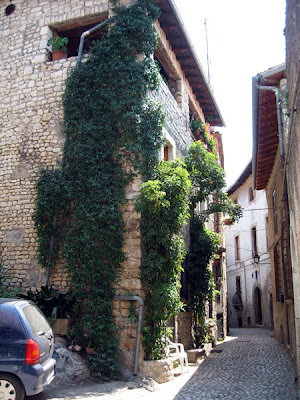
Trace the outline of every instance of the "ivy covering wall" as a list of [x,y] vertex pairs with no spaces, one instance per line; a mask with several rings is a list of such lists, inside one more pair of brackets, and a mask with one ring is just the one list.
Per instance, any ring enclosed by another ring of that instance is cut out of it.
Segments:
[[[142,238],[143,244],[142,279],[147,293],[146,302],[146,326],[144,330],[144,344],[147,358],[153,359],[164,357],[164,346],[160,338],[167,332],[167,323],[170,317],[177,314],[181,308],[179,276],[186,251],[184,242],[180,232],[182,226],[193,213],[196,203],[207,199],[213,192],[217,201],[210,203],[209,212],[228,209],[230,202],[221,189],[224,185],[224,173],[219,164],[214,153],[210,153],[200,141],[191,146],[184,163],[178,160],[164,163],[158,163],[159,150],[162,143],[162,129],[164,117],[160,106],[148,99],[147,93],[158,88],[160,78],[152,56],[156,46],[156,36],[152,21],[159,16],[159,9],[149,0],[139,0],[131,7],[123,7],[113,0],[114,18],[106,36],[94,46],[86,61],[75,68],[69,76],[63,101],[65,142],[61,168],[42,171],[37,187],[35,222],[39,239],[40,263],[49,270],[55,266],[60,254],[70,277],[70,285],[77,302],[76,312],[78,316],[76,328],[76,339],[83,344],[94,344],[96,351],[89,359],[91,370],[103,378],[111,378],[117,374],[118,344],[115,324],[112,316],[113,284],[117,281],[124,256],[122,251],[124,230],[121,207],[125,204],[125,189],[135,176],[142,176],[144,181],[136,206],[142,215]],[[190,270],[191,276],[207,264],[207,260]],[[201,216],[203,223],[208,214]]]
[[[157,88],[159,83],[158,71],[152,57],[157,43],[152,21],[159,15],[159,9],[147,0],[138,0],[132,7],[119,7],[117,1],[113,1],[114,19],[107,36],[94,46],[87,61],[76,67],[68,78],[63,103],[65,141],[61,171],[43,171],[37,187],[38,191],[35,218],[39,239],[40,259],[43,265],[51,268],[55,263],[60,248],[65,265],[70,277],[70,284],[77,301],[77,314],[79,318],[76,328],[78,341],[87,341],[93,344],[97,351],[88,358],[92,371],[104,377],[112,377],[117,373],[118,343],[112,312],[114,292],[112,285],[117,279],[124,256],[122,251],[123,243],[123,224],[121,208],[125,201],[124,189],[137,173],[148,179],[158,161],[159,149],[162,143],[162,129],[164,118],[159,105],[148,100],[147,92]],[[60,246],[55,240],[55,246],[50,246],[52,236],[56,237],[60,228]],[[59,228],[53,226],[54,216],[60,221]]]

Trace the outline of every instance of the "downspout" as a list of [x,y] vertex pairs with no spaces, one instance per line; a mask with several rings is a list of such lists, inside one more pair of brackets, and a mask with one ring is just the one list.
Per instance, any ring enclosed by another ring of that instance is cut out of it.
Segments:
[[118,300],[129,301],[138,301],[139,303],[139,314],[137,330],[137,336],[135,354],[134,366],[134,370],[133,374],[137,376],[138,367],[138,363],[140,346],[141,332],[143,316],[143,309],[144,303],[143,299],[139,296],[135,295],[115,295],[114,299]]
[[77,64],[78,66],[81,62],[82,60],[83,49],[84,43],[85,38],[87,37],[96,31],[100,29],[104,26],[109,22],[110,22],[115,18],[111,17],[98,24],[92,28],[82,33],[81,38],[80,36],[80,41],[78,53]]

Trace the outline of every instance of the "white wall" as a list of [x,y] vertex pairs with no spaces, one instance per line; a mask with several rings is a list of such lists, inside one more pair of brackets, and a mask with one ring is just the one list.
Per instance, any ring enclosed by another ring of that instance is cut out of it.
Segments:
[[[243,209],[243,216],[238,223],[225,228],[226,257],[227,263],[228,306],[229,327],[246,326],[255,326],[257,322],[257,314],[255,311],[255,299],[254,292],[257,287],[261,293],[262,325],[267,328],[271,329],[272,325],[271,300],[271,294],[270,257],[267,248],[267,233],[266,218],[268,214],[265,191],[254,191],[254,201],[249,201],[249,190],[252,185],[252,176],[250,176],[230,197],[241,205]],[[251,228],[256,227],[257,237],[257,251],[260,256],[260,261],[259,266],[253,264]],[[238,308],[233,306],[233,298],[236,292],[236,277],[240,277],[242,306]],[[235,236],[239,236],[240,254],[240,260],[236,260],[235,241]]]

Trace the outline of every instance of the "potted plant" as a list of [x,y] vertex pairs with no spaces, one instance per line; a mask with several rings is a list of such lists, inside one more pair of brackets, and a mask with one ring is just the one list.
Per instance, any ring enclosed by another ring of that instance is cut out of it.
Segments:
[[49,38],[48,42],[47,43],[48,46],[52,46],[52,61],[54,61],[67,58],[67,46],[69,39],[65,37],[56,36],[56,37]]
[[71,291],[67,292],[60,292],[56,289],[51,286],[43,286],[38,290],[33,291],[29,290],[27,294],[21,295],[21,297],[34,302],[41,310],[45,315],[49,322],[52,327],[54,334],[66,335],[68,329],[73,321],[72,317],[72,313],[73,307],[75,303],[75,298]]
[[92,337],[92,335],[89,331],[89,333],[84,333],[83,338],[83,342],[86,352],[88,355],[92,355],[93,354],[95,350],[95,346],[94,341]]

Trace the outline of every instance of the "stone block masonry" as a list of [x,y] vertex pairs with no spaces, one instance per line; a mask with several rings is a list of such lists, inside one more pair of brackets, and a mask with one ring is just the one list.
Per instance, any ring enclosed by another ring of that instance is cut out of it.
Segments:
[[[0,63],[0,89],[1,93],[0,132],[0,253],[3,264],[12,276],[12,285],[20,286],[23,291],[42,286],[45,281],[45,271],[37,263],[37,240],[32,218],[36,193],[35,186],[39,170],[44,167],[58,167],[61,159],[64,140],[62,126],[62,98],[64,91],[64,82],[71,68],[75,66],[76,58],[73,57],[63,61],[49,62],[49,53],[46,48],[47,40],[51,34],[50,26],[73,21],[88,15],[101,15],[108,12],[108,0],[70,1],[27,1],[15,0],[15,12],[7,16],[3,11],[0,16],[1,34]],[[52,274],[50,283],[62,291],[67,288],[67,275],[58,267]]]
[[[62,99],[65,87],[65,80],[77,61],[77,57],[71,57],[65,60],[51,62],[46,43],[53,30],[59,29],[65,24],[73,24],[88,18],[105,18],[109,13],[108,0],[34,0],[28,1],[16,0],[12,2],[16,7],[12,14],[6,16],[4,6],[0,11],[0,87],[1,97],[0,120],[0,256],[5,268],[11,275],[10,286],[18,286],[25,292],[30,289],[34,290],[45,284],[45,270],[38,264],[37,247],[37,238],[32,217],[36,195],[35,187],[40,169],[45,167],[59,168],[64,141]],[[140,278],[141,256],[140,216],[135,210],[133,200],[138,193],[141,181],[137,179],[127,188],[126,195],[127,202],[123,207],[123,216],[125,228],[125,241],[123,250],[126,256],[119,281],[115,288],[117,293],[138,295],[144,298],[144,292]],[[167,85],[163,81],[154,98],[162,102],[167,116],[166,130],[174,139],[179,157],[183,155],[192,141],[192,136],[189,130],[189,99],[195,107],[195,99],[191,99],[191,89],[183,77],[176,86],[175,99]],[[128,315],[129,302],[115,301],[114,315],[120,334],[123,364],[132,370],[136,335],[136,324]],[[68,286],[68,277],[61,263],[51,272],[49,284],[60,290],[65,290]],[[161,43],[165,48],[166,59],[175,60],[171,47],[167,45],[165,37],[161,37]],[[176,68],[177,75],[181,73],[178,62]],[[198,114],[203,116],[200,108]],[[141,350],[140,358],[144,357]]]

